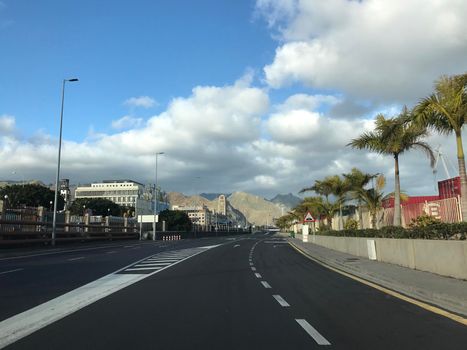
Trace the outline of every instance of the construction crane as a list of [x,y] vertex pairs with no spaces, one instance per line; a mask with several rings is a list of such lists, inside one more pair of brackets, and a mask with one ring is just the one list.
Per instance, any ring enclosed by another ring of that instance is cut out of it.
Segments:
[[437,175],[437,169],[439,162],[439,160],[441,160],[446,176],[447,180],[448,179],[452,178],[448,169],[448,163],[450,168],[450,169],[454,171],[455,174],[455,168],[447,157],[442,153],[441,149],[441,145],[438,145],[437,149],[434,150],[435,156],[435,161],[432,168],[433,169],[434,181],[434,185],[436,190],[438,189],[437,186],[437,180],[438,182]]

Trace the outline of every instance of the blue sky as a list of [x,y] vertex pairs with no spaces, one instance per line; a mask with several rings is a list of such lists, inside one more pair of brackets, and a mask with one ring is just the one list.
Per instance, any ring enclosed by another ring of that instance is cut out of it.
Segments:
[[[3,54],[0,58],[2,81],[0,88],[0,103],[4,113],[15,114],[19,129],[27,135],[41,128],[53,134],[59,110],[61,79],[76,76],[81,81],[67,87],[66,124],[64,135],[71,140],[79,140],[86,136],[91,124],[97,132],[109,132],[111,120],[132,112],[146,118],[162,110],[173,97],[189,95],[195,85],[222,85],[233,82],[249,68],[258,70],[274,57],[275,44],[263,21],[254,15],[254,3],[250,1],[184,1],[180,0],[150,1],[139,0],[135,1],[42,1],[6,0],[0,14],[2,21],[12,21],[0,30],[0,38]],[[131,110],[123,104],[129,97],[142,95],[154,98],[159,104],[150,110]]]
[[[410,107],[432,91],[433,82],[442,74],[459,74],[467,71],[467,23],[463,14],[467,13],[467,3],[454,0],[431,2],[424,0],[256,0],[136,1],[106,0],[0,0],[0,179],[38,179],[48,183],[54,181],[62,78],[78,77],[81,81],[67,85],[61,174],[77,184],[112,178],[129,178],[148,183],[154,180],[154,152],[167,152],[160,162],[160,180],[165,190],[187,192],[223,192],[246,191],[270,197],[278,193],[294,193],[327,175],[341,174],[355,167],[370,173],[384,173],[388,179],[388,191],[392,191],[393,163],[391,158],[350,149],[346,146],[350,140],[371,129],[375,114],[396,115],[405,103]],[[426,159],[416,152],[411,152],[401,158],[401,186],[411,194],[431,194],[434,190],[432,173]],[[435,146],[442,144],[444,154],[455,162],[454,138],[433,135],[427,140]]]

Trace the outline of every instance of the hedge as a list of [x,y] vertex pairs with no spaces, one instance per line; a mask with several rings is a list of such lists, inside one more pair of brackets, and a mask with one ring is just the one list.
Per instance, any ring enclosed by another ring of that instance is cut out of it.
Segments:
[[376,238],[423,239],[456,240],[466,240],[467,236],[467,223],[461,222],[463,223],[453,223],[455,224],[443,223],[435,224],[423,227],[414,227],[405,229],[404,227],[390,226],[384,227],[380,229],[350,229],[339,231],[331,230],[319,231],[318,235],[350,237],[372,237]]

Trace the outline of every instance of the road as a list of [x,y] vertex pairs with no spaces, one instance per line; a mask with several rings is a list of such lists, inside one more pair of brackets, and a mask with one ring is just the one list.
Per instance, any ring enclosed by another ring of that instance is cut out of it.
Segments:
[[133,243],[101,246],[94,249],[0,260],[0,345],[10,343],[8,349],[285,349],[316,349],[324,347],[338,349],[463,349],[467,343],[467,327],[442,316],[435,314],[336,273],[310,260],[293,249],[282,239],[261,234],[231,238],[216,238],[168,242]]

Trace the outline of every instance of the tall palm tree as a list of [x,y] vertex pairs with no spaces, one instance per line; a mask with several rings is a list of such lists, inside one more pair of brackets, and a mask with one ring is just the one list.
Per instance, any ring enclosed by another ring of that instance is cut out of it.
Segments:
[[[339,229],[342,230],[343,229],[343,225],[342,206],[346,199],[346,195],[350,189],[349,182],[345,178],[343,179],[337,175],[328,176],[321,180],[316,180],[314,185],[308,188],[304,188],[299,192],[301,193],[309,191],[315,191],[317,194],[324,195],[326,199],[325,203],[331,207],[335,204],[337,204],[339,209]],[[329,195],[334,195],[336,198],[336,202],[334,203],[329,202]]]
[[428,135],[427,129],[419,125],[410,122],[411,117],[409,112],[405,106],[402,112],[397,118],[387,118],[381,114],[376,117],[375,128],[373,132],[366,132],[352,141],[347,145],[357,149],[367,149],[374,152],[385,155],[392,155],[394,159],[395,185],[394,206],[394,226],[401,226],[400,191],[399,164],[399,156],[405,152],[414,148],[424,151],[428,156],[433,166],[435,158],[431,147],[425,142],[421,140]]
[[361,209],[362,201],[360,194],[366,192],[365,188],[371,180],[378,176],[378,174],[373,174],[364,173],[356,168],[352,168],[351,172],[343,175],[344,178],[348,181],[350,189],[350,194],[351,198],[357,200],[358,204],[358,210],[359,226],[362,230],[363,226],[363,214]]
[[331,182],[327,181],[326,180],[315,180],[315,182],[313,186],[306,188],[304,188],[298,192],[301,193],[305,193],[303,192],[313,191],[319,195],[320,195],[324,196],[327,200],[329,197],[329,195],[333,194],[333,188]]
[[456,138],[458,165],[461,184],[461,205],[463,221],[467,221],[467,181],[465,161],[462,138],[462,128],[467,120],[467,72],[461,75],[447,76],[443,76],[435,82],[435,92],[429,96],[421,100],[414,110],[414,120],[421,125],[430,127],[440,133],[446,135],[454,133]]
[[384,198],[384,195],[382,191],[385,186],[386,182],[384,175],[378,175],[376,178],[376,184],[372,188],[368,189],[362,188],[356,188],[354,194],[355,192],[356,197],[360,199],[365,205],[368,209],[371,217],[372,228],[378,228],[377,220],[377,216],[378,212],[382,207],[382,202]]

